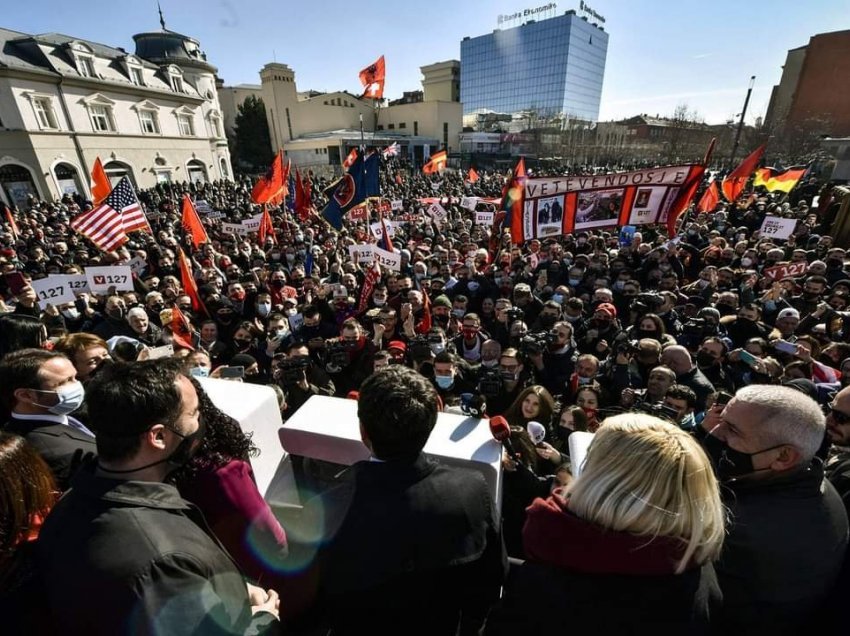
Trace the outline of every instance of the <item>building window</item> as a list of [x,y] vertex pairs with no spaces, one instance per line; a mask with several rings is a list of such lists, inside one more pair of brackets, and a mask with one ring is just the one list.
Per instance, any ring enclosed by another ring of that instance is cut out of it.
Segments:
[[384,128],[384,126],[382,125],[378,125],[377,128],[378,131],[382,131]]
[[193,121],[191,115],[185,114],[177,114],[178,125],[179,129],[182,136],[194,136],[194,130]]
[[395,124],[391,123],[387,125],[387,129],[390,130],[394,130],[395,128]]
[[58,129],[58,125],[52,105],[51,99],[47,97],[41,97],[37,98],[33,98],[32,101],[38,123],[41,129]]
[[293,139],[294,137],[292,130],[292,128],[289,108],[287,107],[286,106],[285,111],[289,136],[290,139]]
[[444,147],[448,149],[448,123],[444,121],[443,128],[443,139]]
[[142,132],[148,134],[159,134],[160,130],[157,113],[149,110],[143,110],[139,112]]
[[175,92],[184,93],[184,87],[183,80],[180,76],[176,75],[172,75],[172,86]]
[[221,128],[221,124],[219,118],[215,116],[211,116],[210,121],[213,134],[214,138],[222,138]]
[[416,136],[418,136],[419,132],[419,128],[418,121],[414,121],[413,123],[414,127],[414,133],[412,133]]
[[134,84],[141,86],[145,85],[144,84],[142,69],[135,67],[131,67],[130,70],[131,79]]
[[400,122],[398,126],[399,129],[406,129],[406,122]]
[[93,59],[88,57],[81,56],[77,55],[77,67],[80,74],[85,77],[95,77],[95,73],[94,68]]
[[89,109],[92,127],[95,132],[114,132],[115,128],[110,107],[102,104],[90,104]]

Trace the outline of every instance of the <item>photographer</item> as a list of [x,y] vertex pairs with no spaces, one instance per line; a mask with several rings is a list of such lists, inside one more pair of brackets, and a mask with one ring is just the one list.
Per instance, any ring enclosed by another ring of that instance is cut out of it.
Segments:
[[639,340],[628,340],[624,338],[617,341],[614,347],[615,355],[606,360],[600,376],[600,382],[611,394],[616,395],[627,389],[641,389],[646,387],[652,370],[659,364],[662,348],[660,343],[652,338],[643,338]]
[[609,348],[614,342],[621,329],[620,325],[617,319],[617,311],[613,304],[603,303],[596,307],[591,319],[585,322],[581,329],[577,338],[578,348],[581,353],[588,353],[604,357],[608,355]]
[[287,401],[285,415],[289,418],[313,395],[333,396],[335,392],[334,384],[326,372],[311,362],[308,346],[304,343],[299,341],[291,344],[285,349],[285,357],[279,360],[274,374],[276,382],[286,391]]
[[340,397],[346,397],[350,391],[358,389],[363,380],[373,372],[372,356],[375,350],[374,345],[367,340],[365,330],[355,318],[348,318],[343,322],[340,337],[328,340],[323,355],[325,368],[335,387],[335,396]]
[[499,360],[499,373],[501,381],[497,386],[487,387],[491,390],[484,391],[481,385],[483,377],[479,378],[478,392],[485,396],[487,403],[487,417],[503,414],[522,391],[531,381],[531,375],[526,369],[518,350],[514,348],[508,348],[503,351]]
[[681,385],[673,385],[667,391],[664,397],[663,405],[676,412],[674,423],[687,432],[695,429],[696,425],[695,415],[696,405],[696,394],[688,387]]
[[577,354],[572,336],[573,332],[572,326],[569,322],[561,321],[554,324],[550,330],[551,340],[545,348],[536,353],[528,355],[529,361],[534,365],[539,382],[551,393],[555,395],[562,391],[565,384],[573,373]]
[[636,409],[640,410],[641,404],[655,404],[661,402],[664,398],[668,389],[676,383],[676,374],[669,367],[663,366],[656,366],[649,374],[646,389],[636,389],[628,388],[623,390],[620,394],[620,405],[623,409],[630,410]]

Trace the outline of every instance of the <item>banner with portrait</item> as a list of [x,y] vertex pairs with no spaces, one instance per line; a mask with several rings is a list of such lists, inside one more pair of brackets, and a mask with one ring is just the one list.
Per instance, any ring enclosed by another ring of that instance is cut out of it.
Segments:
[[524,184],[523,197],[522,240],[541,239],[584,230],[662,223],[672,214],[677,216],[688,204],[693,190],[692,186],[700,181],[704,168],[700,165],[681,165],[646,169],[632,172],[600,175],[543,177],[527,179]]

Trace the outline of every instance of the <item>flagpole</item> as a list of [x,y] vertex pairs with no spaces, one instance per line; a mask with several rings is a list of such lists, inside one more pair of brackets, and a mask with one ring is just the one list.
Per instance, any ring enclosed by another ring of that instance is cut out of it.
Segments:
[[751,76],[749,85],[742,111],[739,121],[733,146],[730,157],[730,168],[734,165],[735,157],[738,147],[744,123],[745,116],[747,111],[756,76]]

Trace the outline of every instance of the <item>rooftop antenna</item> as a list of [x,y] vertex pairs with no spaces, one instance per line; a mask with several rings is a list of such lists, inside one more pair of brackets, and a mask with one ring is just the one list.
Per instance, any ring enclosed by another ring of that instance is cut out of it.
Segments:
[[163,14],[160,3],[158,1],[157,3],[159,16],[159,20],[161,25],[162,30],[164,31],[166,30],[166,26]]

